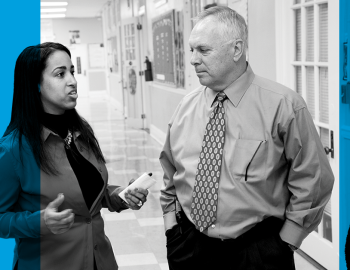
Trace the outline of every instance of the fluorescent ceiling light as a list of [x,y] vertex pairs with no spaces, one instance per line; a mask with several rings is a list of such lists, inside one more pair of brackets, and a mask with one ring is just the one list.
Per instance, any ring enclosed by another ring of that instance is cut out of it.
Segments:
[[41,6],[67,6],[68,4],[68,2],[41,2]]
[[64,14],[41,14],[41,18],[63,18],[67,15]]
[[62,12],[66,12],[67,9],[65,8],[48,8],[44,9],[41,9],[41,13],[49,13]]

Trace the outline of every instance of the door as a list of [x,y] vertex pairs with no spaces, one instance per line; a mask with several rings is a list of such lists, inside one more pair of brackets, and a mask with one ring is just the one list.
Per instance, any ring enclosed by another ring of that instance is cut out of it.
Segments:
[[136,128],[144,128],[144,123],[143,118],[144,113],[142,97],[142,86],[140,72],[142,70],[142,66],[140,64],[140,46],[139,41],[138,18],[132,18],[128,19],[122,20],[122,31],[123,55],[124,59],[123,63],[124,91],[126,99],[126,117],[128,126]]
[[149,111],[147,105],[147,93],[149,93],[147,82],[145,80],[145,72],[146,66],[145,62],[146,58],[150,55],[147,55],[148,48],[147,43],[148,45],[148,38],[149,33],[147,27],[147,20],[146,16],[142,15],[138,17],[139,21],[139,25],[141,29],[140,28],[138,32],[139,48],[139,65],[141,68],[141,76],[140,80],[141,84],[141,93],[143,112],[143,129],[149,130],[149,117],[148,113]]
[[72,62],[75,67],[75,77],[77,81],[78,85],[78,93],[79,97],[88,97],[89,95],[88,69],[88,51],[87,44],[72,44],[69,48],[69,49],[71,53],[71,58]]
[[127,117],[127,96],[126,98],[127,92],[127,85],[125,81],[124,80],[124,67],[125,63],[124,56],[123,41],[122,28],[123,27],[119,26],[119,45],[121,49],[120,50],[121,64],[122,62],[120,81],[118,82],[119,84],[119,88],[122,89],[123,105],[123,115],[126,119]]
[[339,162],[338,131],[339,115],[338,90],[338,70],[339,62],[337,53],[338,51],[338,39],[337,35],[338,31],[333,29],[338,29],[338,18],[337,1],[299,0],[294,0],[291,6],[293,13],[294,29],[295,33],[294,54],[292,65],[294,71],[295,85],[296,91],[303,97],[306,102],[323,145],[326,152],[335,177],[335,183],[331,198],[327,205],[323,214],[321,223],[304,241],[300,249],[327,269],[339,269],[339,181],[338,166]]

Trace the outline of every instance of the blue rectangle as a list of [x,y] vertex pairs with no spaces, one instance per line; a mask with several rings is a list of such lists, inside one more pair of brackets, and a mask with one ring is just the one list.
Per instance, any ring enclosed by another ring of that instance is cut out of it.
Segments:
[[339,55],[340,59],[339,64],[339,84],[340,97],[339,104],[339,117],[340,121],[339,126],[339,191],[340,202],[339,200],[340,209],[339,215],[340,217],[339,224],[339,254],[340,260],[339,265],[341,270],[347,270],[346,261],[350,264],[348,257],[350,256],[348,249],[350,249],[350,238],[348,244],[346,241],[348,233],[350,221],[350,198],[349,194],[350,188],[350,168],[349,164],[350,156],[350,105],[347,101],[349,97],[342,95],[342,91],[346,96],[346,89],[350,87],[350,74],[346,74],[348,73],[350,63],[348,63],[349,55],[349,49],[350,22],[348,18],[349,14],[349,0],[340,0],[339,5]]
[[[24,48],[31,45],[35,45],[40,43],[40,0],[18,0],[16,1],[1,1],[2,12],[3,11],[0,17],[1,25],[1,41],[0,46],[1,50],[1,77],[2,79],[0,105],[1,114],[0,121],[0,136],[1,138],[10,120],[12,103],[14,76],[14,69],[17,58]],[[15,243],[14,239],[0,239],[0,269],[12,269],[13,255],[13,251]],[[39,265],[37,269],[41,269]]]

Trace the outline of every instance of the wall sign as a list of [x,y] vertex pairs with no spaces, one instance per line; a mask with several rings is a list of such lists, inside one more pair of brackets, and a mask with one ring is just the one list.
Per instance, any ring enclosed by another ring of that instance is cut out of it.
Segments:
[[70,42],[71,46],[73,44],[80,44],[81,40],[80,39],[80,30],[72,30],[70,31],[69,32],[70,38]]
[[176,81],[175,74],[176,70],[175,63],[175,49],[174,42],[175,44],[174,31],[174,10],[173,10],[157,18],[152,21],[153,42],[154,54],[154,80],[156,81],[173,85],[176,85]]

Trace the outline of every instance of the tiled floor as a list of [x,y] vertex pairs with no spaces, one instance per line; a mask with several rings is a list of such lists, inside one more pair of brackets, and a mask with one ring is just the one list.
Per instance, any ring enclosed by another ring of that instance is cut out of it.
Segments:
[[[157,142],[145,131],[128,128],[125,124],[122,113],[112,106],[107,99],[100,97],[93,98],[79,98],[77,110],[90,124],[93,128],[97,137],[106,160],[109,173],[109,183],[119,185],[126,186],[131,178],[136,178],[144,172],[152,172],[154,178],[159,181],[150,190],[147,202],[139,211],[126,210],[121,213],[111,213],[105,208],[103,212],[106,233],[112,244],[116,258],[121,270],[168,270],[162,214],[159,202],[160,190],[162,183],[162,168],[158,161],[161,145]],[[317,269],[297,254],[295,254],[296,270],[310,270]]]

